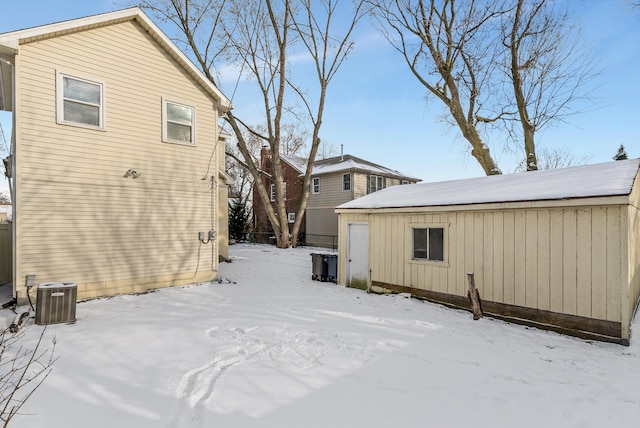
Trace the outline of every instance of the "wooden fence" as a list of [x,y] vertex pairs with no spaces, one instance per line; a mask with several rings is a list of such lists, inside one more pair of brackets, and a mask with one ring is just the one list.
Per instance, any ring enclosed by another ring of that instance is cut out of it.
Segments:
[[12,244],[11,223],[0,223],[0,285],[6,284],[12,281]]

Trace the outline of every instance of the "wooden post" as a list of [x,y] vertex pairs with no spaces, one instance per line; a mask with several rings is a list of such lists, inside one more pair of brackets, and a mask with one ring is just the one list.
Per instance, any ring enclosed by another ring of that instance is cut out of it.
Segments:
[[474,320],[477,320],[483,316],[482,311],[480,299],[478,291],[475,287],[474,276],[474,272],[467,273],[469,286],[468,295],[472,307],[473,315]]

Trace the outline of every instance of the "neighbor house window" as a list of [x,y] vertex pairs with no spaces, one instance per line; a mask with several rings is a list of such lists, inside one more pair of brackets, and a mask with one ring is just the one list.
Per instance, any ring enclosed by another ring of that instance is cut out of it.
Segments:
[[342,184],[343,182],[342,189],[344,191],[350,191],[351,189],[351,174],[349,173],[345,174],[343,174],[342,178]]
[[319,194],[320,192],[320,178],[313,178],[313,182],[312,185],[313,191],[312,189],[313,194]]
[[98,129],[104,129],[104,84],[99,82],[74,77],[61,73],[57,73],[57,122],[63,124],[68,124]]
[[413,228],[413,258],[434,261],[444,261],[444,229],[440,227],[436,227],[432,228]]
[[406,185],[411,183],[407,180],[403,180],[405,179],[401,180],[401,185]]
[[293,224],[295,221],[295,213],[288,213],[288,223],[289,223]]
[[[275,184],[271,184],[270,189],[270,198],[271,202],[275,202],[276,199]],[[285,181],[284,186],[284,200],[288,199],[287,198],[287,184]]]
[[163,141],[167,142],[187,144],[195,144],[195,108],[190,106],[173,102],[163,99],[163,122],[162,137]]
[[386,182],[385,177],[370,175],[368,180],[369,184],[368,189],[368,193],[372,193],[382,189],[386,187]]

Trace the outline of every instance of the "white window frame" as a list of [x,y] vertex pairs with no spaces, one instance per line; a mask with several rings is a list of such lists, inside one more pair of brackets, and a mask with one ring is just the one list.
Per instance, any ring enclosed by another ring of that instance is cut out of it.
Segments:
[[[342,176],[342,190],[343,192],[347,192],[351,191],[351,187],[352,187],[351,183],[352,181],[351,177],[351,173],[344,173]],[[345,188],[345,178],[347,177],[349,178],[348,182],[349,186],[348,188]]]
[[292,213],[288,213],[288,223],[293,224],[295,221],[295,212],[290,212]]
[[[196,146],[196,109],[194,106],[180,102],[173,101],[166,98],[162,98],[162,141],[168,143],[178,144],[190,146]],[[170,122],[168,119],[167,106],[170,104],[185,108],[192,110],[191,111],[191,141],[188,141],[173,139],[168,136],[168,123]]]
[[[105,130],[106,126],[106,114],[105,83],[97,80],[78,77],[75,75],[59,71],[56,71],[56,122],[60,124],[73,126],[97,130]],[[78,100],[69,97],[68,100],[79,104],[83,104],[99,108],[98,118],[99,122],[98,126],[90,124],[69,120],[65,118],[64,109],[64,101],[67,99],[64,95],[64,79],[67,78],[83,82],[98,86],[100,90],[100,104],[89,103]]]
[[[369,188],[368,190],[369,194],[384,189],[386,186],[386,178],[382,176],[373,175],[369,175]],[[380,182],[380,185],[377,184]]]
[[320,178],[318,177],[316,177],[312,179],[312,193],[315,194],[320,194]]
[[[270,187],[270,200],[271,202],[275,202],[276,198],[275,189],[275,184],[271,184]],[[284,182],[284,199],[286,202],[287,198],[287,182]]]

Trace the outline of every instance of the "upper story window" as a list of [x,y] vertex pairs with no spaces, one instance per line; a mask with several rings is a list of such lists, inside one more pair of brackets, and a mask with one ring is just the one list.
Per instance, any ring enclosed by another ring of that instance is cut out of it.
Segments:
[[[270,198],[271,202],[275,202],[276,200],[275,184],[271,184],[270,189]],[[287,184],[285,181],[284,186],[284,200],[287,200]]]
[[444,228],[440,227],[429,227],[425,228],[413,228],[413,259],[420,259],[434,261],[444,261]]
[[386,181],[385,177],[380,176],[370,175],[368,178],[368,193],[372,193],[382,189],[386,187]]
[[166,142],[186,144],[195,144],[195,108],[187,105],[173,102],[163,99],[163,120],[162,139]]
[[63,73],[57,72],[57,122],[61,124],[66,124],[96,129],[104,129],[105,125],[104,102],[104,83],[73,77]]
[[319,194],[320,192],[320,178],[317,177],[312,179],[312,193],[315,194]]
[[351,189],[351,174],[349,173],[345,174],[343,174],[342,179],[342,190],[345,191],[350,191]]

